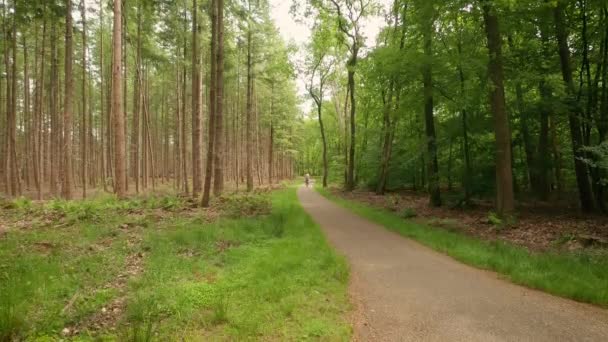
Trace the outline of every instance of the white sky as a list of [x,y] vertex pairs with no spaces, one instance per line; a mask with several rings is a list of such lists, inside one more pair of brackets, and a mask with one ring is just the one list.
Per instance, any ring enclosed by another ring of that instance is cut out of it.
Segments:
[[[300,48],[300,53],[294,57],[295,64],[303,62],[303,47],[310,37],[311,29],[304,24],[296,22],[289,11],[293,0],[270,0],[272,10],[271,15],[283,38],[287,42],[295,42]],[[362,34],[367,38],[366,42],[367,48],[374,48],[376,39],[381,29],[386,25],[385,19],[383,15],[371,17],[364,21]],[[312,104],[306,93],[305,85],[306,81],[303,75],[298,75],[297,79],[298,93],[305,101],[300,108],[307,114],[310,109]],[[385,10],[389,9],[393,0],[376,0]],[[300,2],[306,0],[296,0]]]

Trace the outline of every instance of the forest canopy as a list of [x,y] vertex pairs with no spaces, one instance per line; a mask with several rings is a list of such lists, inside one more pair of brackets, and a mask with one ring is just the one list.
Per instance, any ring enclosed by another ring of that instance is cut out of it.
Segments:
[[[345,182],[347,190],[357,186],[368,187],[378,193],[406,188],[428,192],[430,205],[466,205],[474,198],[494,198],[497,213],[508,214],[515,210],[516,198],[531,198],[544,201],[576,198],[583,211],[606,211],[606,131],[608,120],[608,95],[606,84],[608,53],[608,15],[606,2],[589,0],[565,1],[504,1],[500,0],[456,1],[395,0],[383,9],[374,1],[309,1],[299,11],[314,18],[312,40],[308,47],[309,90],[316,103],[314,117],[318,117],[321,128],[304,152],[306,165],[332,182]],[[378,14],[385,16],[386,24],[373,46],[365,46],[361,35],[364,17]]]

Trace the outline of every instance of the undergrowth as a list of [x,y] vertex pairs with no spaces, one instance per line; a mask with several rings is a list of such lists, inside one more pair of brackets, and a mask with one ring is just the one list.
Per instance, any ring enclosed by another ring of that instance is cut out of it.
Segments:
[[[56,200],[41,203],[22,200],[3,202],[2,219],[12,223],[25,222],[8,230],[0,240],[0,340],[55,340],[67,338],[82,340],[160,341],[169,340],[231,340],[252,339],[299,340],[303,339],[348,340],[351,332],[344,317],[349,308],[346,292],[348,269],[344,260],[333,253],[319,229],[298,204],[294,188],[275,192],[250,195],[230,195],[219,200],[212,209],[195,208],[196,202],[173,196],[143,197],[120,201],[113,196],[104,196],[79,202]],[[103,316],[99,313],[118,299],[121,304],[115,314]],[[221,217],[210,220],[201,218],[219,208],[222,213]],[[105,329],[96,329],[91,319],[102,316]],[[139,268],[130,270],[129,262],[135,255],[141,260]]]

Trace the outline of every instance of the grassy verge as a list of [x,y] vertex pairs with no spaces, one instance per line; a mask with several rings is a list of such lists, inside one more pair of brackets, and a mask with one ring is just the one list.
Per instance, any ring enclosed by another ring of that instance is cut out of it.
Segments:
[[390,212],[338,197],[324,189],[316,188],[322,195],[359,215],[379,224],[402,235],[418,241],[423,244],[465,263],[480,268],[495,271],[503,275],[512,282],[548,292],[560,296],[608,307],[608,257],[606,253],[596,252],[560,253],[554,252],[534,253],[522,248],[500,241],[485,241],[465,235],[461,233],[423,225],[408,221]]
[[[231,200],[215,208],[228,208],[227,214],[210,220],[203,209],[189,209],[189,204],[172,197],[152,201],[146,200],[118,201],[113,198],[93,201],[48,203],[39,209],[36,205],[19,203],[12,209],[13,221],[29,212],[33,219],[31,226],[9,230],[0,240],[0,339],[55,340],[67,332],[73,340],[123,340],[127,341],[174,340],[238,340],[242,339],[293,340],[307,339],[348,340],[352,331],[344,316],[349,307],[346,289],[348,270],[346,263],[331,250],[319,229],[300,207],[293,188],[272,193],[267,200],[272,202],[272,210],[261,215],[253,209],[251,218],[231,218],[239,204]],[[239,197],[235,200],[248,208],[256,207],[257,200]],[[52,216],[56,206],[61,219]]]

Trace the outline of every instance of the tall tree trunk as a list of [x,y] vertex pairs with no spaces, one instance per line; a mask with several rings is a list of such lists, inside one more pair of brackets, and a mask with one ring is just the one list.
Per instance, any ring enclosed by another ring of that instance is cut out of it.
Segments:
[[203,189],[202,206],[209,207],[213,167],[214,155],[215,137],[216,123],[215,125],[216,115],[216,100],[217,62],[216,56],[218,47],[217,46],[217,0],[211,0],[210,12],[211,20],[211,47],[210,69],[209,104],[208,135],[208,141],[204,187]]
[[[174,168],[175,188],[180,190],[182,185],[181,180],[181,148],[182,140],[180,132],[181,122],[180,123],[181,117],[180,112],[181,108],[180,101],[180,90],[181,78],[179,68],[179,66],[176,66],[175,74],[176,76],[176,86],[175,97],[176,101],[175,108],[175,125],[174,134],[175,140],[174,155],[175,159]],[[176,54],[179,55],[179,46]]]
[[72,199],[72,122],[73,100],[74,91],[73,80],[73,48],[72,7],[72,0],[66,0],[65,56],[64,57],[65,62],[64,99],[63,126],[63,156],[64,158],[62,172],[62,196],[66,199]]
[[51,60],[50,93],[50,124],[51,128],[50,151],[50,191],[53,196],[57,196],[59,193],[59,170],[61,163],[60,153],[61,151],[60,146],[61,142],[60,129],[61,126],[59,121],[58,106],[59,99],[58,96],[59,78],[57,48],[57,36],[56,21],[52,20],[51,38]]
[[104,18],[103,14],[104,10],[103,5],[103,0],[99,0],[99,5],[100,37],[100,80],[100,132],[99,134],[101,138],[100,152],[101,162],[101,179],[104,191],[108,191],[106,178],[108,161],[105,146],[110,144],[109,134],[105,134],[107,130],[109,133],[109,128],[104,127],[109,125],[109,114],[106,114],[105,100],[106,96],[105,92],[106,86],[105,82],[104,61]]
[[214,147],[215,151],[214,156],[214,195],[219,196],[223,190],[224,182],[223,166],[224,154],[224,145],[222,141],[223,135],[223,113],[224,63],[224,0],[216,0],[217,12],[217,29],[216,74],[216,89],[215,120],[215,130],[214,137],[216,141]]
[[464,196],[463,203],[467,206],[470,202],[472,181],[471,180],[472,176],[468,135],[468,121],[466,103],[465,80],[464,72],[461,60],[462,60],[462,41],[459,37],[457,48],[458,48],[459,60],[458,68],[460,88],[460,96],[463,104],[461,110],[461,118],[463,141],[464,174],[463,177]]
[[514,201],[513,180],[511,159],[511,137],[508,114],[506,110],[504,87],[504,77],[502,55],[502,43],[496,9],[486,0],[482,0],[483,14],[488,44],[489,56],[489,60],[488,71],[491,82],[490,103],[494,118],[494,127],[496,143],[496,208],[499,215],[510,215],[514,210]]
[[425,128],[427,143],[428,163],[427,167],[428,179],[428,191],[430,196],[429,201],[430,205],[436,207],[441,206],[440,184],[437,154],[437,145],[434,118],[433,87],[432,66],[433,55],[432,46],[432,32],[434,32],[434,10],[432,2],[428,2],[424,5],[427,18],[423,29],[424,33],[424,51],[426,62],[423,71],[423,87],[425,107]]
[[34,164],[36,181],[37,199],[42,201],[42,193],[43,181],[42,177],[43,171],[43,155],[42,151],[43,143],[43,109],[42,111],[43,104],[45,65],[45,53],[46,31],[46,17],[43,21],[42,39],[40,52],[38,53],[36,59],[40,58],[40,62],[35,64],[37,69],[40,64],[39,70],[37,73],[36,82],[35,105],[35,125],[34,129],[36,133],[36,141],[35,162]]
[[24,82],[23,86],[24,96],[23,100],[24,106],[23,114],[24,124],[24,140],[25,138],[23,154],[24,175],[27,188],[29,188],[33,178],[33,172],[32,174],[35,153],[32,153],[35,148],[33,142],[34,134],[32,127],[32,119],[30,97],[30,87],[29,64],[28,50],[27,45],[26,36],[22,34],[23,48],[23,72]]
[[[10,82],[7,81],[7,146],[6,165],[5,169],[6,175],[5,180],[6,186],[9,190],[9,195],[13,197],[17,196],[19,192],[19,176],[16,153],[16,133],[17,127],[16,114],[17,70],[16,45],[17,35],[15,14],[13,18],[12,28],[8,31],[6,45],[10,40],[11,48],[5,47],[6,51],[5,54],[6,74],[9,75],[9,69],[12,70],[10,74]],[[12,58],[10,66],[8,60],[8,51],[12,51]]]
[[270,135],[269,139],[268,166],[268,177],[269,185],[272,185],[274,180],[273,176],[274,160],[274,116],[273,118],[274,112],[274,101],[275,85],[273,81],[271,85],[270,108]]
[[350,95],[350,89],[348,86],[347,88],[344,101],[343,116],[344,125],[343,126],[343,135],[344,143],[343,147],[344,163],[344,182],[345,188],[348,183],[348,174],[349,162],[348,145],[349,147],[348,138],[348,134],[349,126],[347,122],[348,112],[348,106]]
[[131,158],[132,176],[134,180],[136,193],[139,193],[140,189],[140,159],[139,155],[140,141],[140,129],[139,125],[141,113],[141,102],[142,104],[141,87],[142,83],[141,78],[141,40],[142,18],[142,14],[141,1],[138,1],[137,12],[137,33],[135,75],[133,82],[133,111],[132,122],[131,145]]
[[[3,97],[3,81],[0,77],[0,111],[2,111],[3,109],[6,120],[0,120],[0,175],[1,179],[0,182],[3,186],[3,191],[8,194],[10,192],[9,187],[8,162],[8,121],[10,109],[10,94],[9,77],[8,77],[10,68],[8,56],[8,48],[3,48],[3,65],[5,69],[3,72],[7,74],[6,81],[6,98]],[[2,36],[8,43],[9,38],[6,20],[6,6],[3,6],[2,17]],[[2,103],[3,99],[6,102]]]
[[82,32],[82,66],[83,70],[82,79],[82,136],[81,143],[82,167],[81,171],[82,183],[82,195],[85,199],[87,195],[87,150],[88,142],[87,117],[87,91],[86,93],[87,85],[87,47],[86,4],[86,0],[81,0],[81,18],[83,27]]
[[252,46],[252,35],[251,22],[249,25],[247,35],[247,77],[246,122],[246,169],[247,191],[253,191],[253,179],[252,160],[253,148],[252,133],[253,127],[252,123],[253,97],[252,91],[253,85]]
[[122,42],[122,4],[122,0],[114,0],[113,37],[112,96],[112,109],[114,125],[114,153],[115,159],[114,164],[115,170],[114,191],[119,198],[124,198],[126,195],[126,171],[125,148],[125,121],[122,100]]
[[128,71],[127,54],[128,56],[127,45],[127,38],[128,28],[126,20],[128,7],[124,6],[127,0],[123,0],[121,4],[122,8],[121,16],[122,30],[121,34],[122,36],[121,42],[122,56],[122,64],[121,68],[122,72],[122,83],[123,81],[122,91],[123,99],[122,99],[124,122],[124,136],[125,142],[124,146],[125,166],[125,193],[128,193],[129,188],[128,173],[128,167],[129,169],[128,160],[129,148],[127,140],[128,138],[128,127],[127,123],[128,119]]
[[198,22],[198,5],[197,0],[193,0],[192,7],[192,80],[192,167],[193,187],[192,196],[195,197],[202,191],[201,162],[201,141],[200,143],[201,133],[200,106],[200,88],[199,53],[199,49],[198,45],[200,28]]
[[[322,141],[322,143],[323,178],[322,185],[325,189],[327,187],[328,169],[327,146],[327,142],[325,128],[322,113],[324,98],[324,86],[328,75],[330,71],[329,69],[324,70],[323,61],[325,57],[323,54],[319,59],[312,71],[312,73],[309,86],[307,86],[308,92],[315,102],[320,130]],[[319,77],[318,94],[314,90],[314,80],[317,72],[319,73]]]
[[356,108],[355,85],[355,70],[358,59],[358,49],[357,42],[354,42],[351,48],[351,56],[348,63],[348,86],[350,97],[350,141],[348,161],[348,166],[346,190],[351,192],[355,187],[355,159],[356,137]]
[[583,211],[588,212],[594,211],[595,207],[586,164],[582,161],[583,155],[581,149],[583,146],[583,140],[581,124],[581,112],[579,104],[575,100],[575,89],[570,61],[570,51],[568,45],[568,34],[564,17],[563,8],[563,3],[559,0],[553,10],[555,24],[555,28],[561,65],[562,77],[565,83],[568,95],[570,99],[571,112],[569,116],[569,123],[573,150],[575,169],[581,207]]
[[[187,119],[186,108],[187,76],[186,67],[185,62],[182,68],[182,72],[183,76],[182,81],[181,93],[182,99],[181,101],[182,107],[181,136],[182,134],[181,157],[183,165],[182,172],[183,190],[186,195],[190,194],[189,193],[188,177],[187,162],[187,137],[186,139],[187,130],[186,117]],[[187,51],[185,41],[184,44],[184,61],[187,57],[186,53]],[[146,132],[142,138],[145,139],[148,133],[148,129],[146,125],[145,130]],[[145,105],[144,106],[144,115],[147,115]],[[144,126],[147,120],[144,116]],[[149,143],[146,139],[146,146]]]

